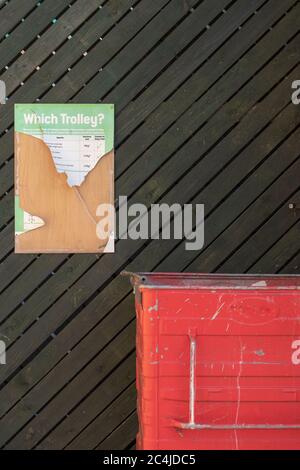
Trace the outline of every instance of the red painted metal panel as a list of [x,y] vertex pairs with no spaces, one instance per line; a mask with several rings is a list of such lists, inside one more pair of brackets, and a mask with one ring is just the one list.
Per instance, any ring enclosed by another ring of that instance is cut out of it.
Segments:
[[132,275],[132,281],[135,287],[137,318],[137,374],[139,428],[138,449],[300,449],[300,277],[282,276],[227,276],[179,274],[153,274]]

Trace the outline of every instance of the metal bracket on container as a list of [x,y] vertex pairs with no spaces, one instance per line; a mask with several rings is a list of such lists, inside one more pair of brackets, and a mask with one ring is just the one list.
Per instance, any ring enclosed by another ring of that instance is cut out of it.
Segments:
[[172,420],[172,426],[180,429],[193,430],[202,430],[206,429],[219,430],[260,429],[266,430],[267,429],[300,429],[300,424],[229,424],[222,424],[196,423],[195,420],[196,387],[196,354],[197,344],[195,335],[190,335],[190,365],[189,388],[189,422],[183,422],[176,420]]

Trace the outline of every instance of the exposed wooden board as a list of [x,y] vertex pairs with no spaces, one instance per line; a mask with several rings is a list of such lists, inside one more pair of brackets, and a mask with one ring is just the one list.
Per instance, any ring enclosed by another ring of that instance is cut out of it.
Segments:
[[120,363],[122,359],[131,352],[135,343],[135,322],[133,322],[119,334],[117,345],[113,342],[98,356],[78,375],[64,388],[62,393],[52,400],[42,412],[36,417],[15,437],[4,447],[7,449],[29,449],[33,447],[65,416],[71,411],[73,407],[77,404],[98,384]]
[[1,232],[0,237],[1,235],[0,254],[0,260],[1,260],[10,252],[13,245],[14,229],[14,224],[10,223],[12,224],[7,225]]
[[290,262],[286,264],[282,270],[281,270],[283,274],[296,274],[296,275],[300,274],[300,253],[298,252],[290,261]]
[[[215,128],[219,138],[241,119],[242,115],[252,107],[258,101],[258,96],[262,96],[268,91],[270,82],[275,84],[277,80],[284,77],[282,66],[286,67],[286,73],[297,63],[295,52],[300,42],[300,36],[297,36],[284,52],[280,54],[269,64],[228,103],[222,108],[221,107],[231,96],[235,87],[241,87],[255,71],[260,69],[266,58],[264,51],[260,48],[253,50],[224,76],[217,94],[214,88],[210,89],[187,111],[164,134],[132,164],[129,171],[125,173],[116,181],[116,195],[121,194],[131,195],[134,187],[134,191],[145,182],[169,157],[177,151],[177,153],[172,160],[174,170],[175,164],[179,157],[178,147],[182,146],[182,142],[187,141],[191,151],[188,161],[183,161],[181,165],[196,163],[194,159],[199,158],[199,148],[202,155],[212,146],[215,140]],[[134,155],[129,142],[130,138],[118,152],[121,157],[127,148],[127,155]],[[137,148],[143,149],[145,139],[140,140],[141,132],[137,133],[136,140],[139,144]],[[152,191],[161,189],[153,178],[152,183]],[[291,91],[286,89],[286,95]],[[259,45],[263,47],[263,42]],[[197,119],[192,118],[197,115]]]
[[[290,229],[258,259],[247,272],[254,273],[294,272],[295,274],[300,272],[300,266],[296,267],[295,258],[299,250],[299,247],[296,242],[299,238],[300,234],[300,222],[295,222]],[[289,271],[290,267],[286,270],[290,263],[293,268],[293,271]],[[273,220],[270,220],[269,225],[273,223]],[[262,236],[264,236],[264,232],[262,232]]]
[[[91,421],[93,427],[99,423],[102,428],[102,432],[94,429],[96,442],[107,436],[114,426],[118,425],[127,414],[135,408],[136,397],[135,394],[135,383],[131,383],[135,380],[135,352],[117,368],[101,386],[101,399],[99,399],[100,392],[97,388],[64,421],[37,446],[38,450],[60,449],[65,448],[67,443],[71,442],[71,447],[76,446],[77,436],[82,428]],[[87,447],[92,448],[92,441]]]
[[168,0],[153,0],[149,2],[142,0],[112,30],[110,35],[105,36],[80,62],[73,67],[71,71],[58,82],[57,86],[50,90],[47,96],[47,101],[58,102],[69,100],[85,83],[95,73],[109,60],[111,56],[115,54],[147,24],[162,7],[166,4]]
[[[40,366],[36,368],[32,372],[28,369],[22,374],[23,380],[14,381],[14,387],[5,387],[1,392],[1,396],[6,397],[7,400],[1,408],[1,416],[5,413],[19,396],[26,383],[32,386],[34,375],[38,373],[38,369],[46,365],[51,358],[51,353],[55,347],[63,352],[63,358],[56,367],[55,372],[49,373],[40,381],[36,387],[2,418],[3,423],[5,423],[5,430],[0,431],[0,445],[4,444],[8,438],[13,436],[19,427],[21,427],[52,398],[62,389],[66,382],[70,382],[76,375],[80,371],[101,351],[108,347],[111,341],[121,333],[124,328],[134,319],[135,315],[134,309],[130,307],[131,298],[126,298],[120,307],[117,307],[112,314],[102,321],[99,318],[99,324],[77,347],[69,351],[65,351],[62,344],[56,346],[54,337],[52,347],[48,348],[47,359]],[[59,440],[63,443],[71,432],[70,428],[64,438],[61,434]],[[71,422],[67,421],[63,427],[66,428]],[[65,337],[67,345],[71,338]],[[54,442],[54,435],[51,440]]]
[[[68,287],[90,267],[98,260],[97,255],[91,254],[90,255],[74,257],[59,270],[55,276],[55,278],[51,276],[47,282],[47,285],[40,288],[41,294],[38,301],[40,312],[46,309],[64,292],[68,289]],[[15,315],[10,319],[16,320],[15,327],[10,336],[10,341],[13,341],[19,334],[20,330],[25,329],[38,317],[38,310],[33,310],[29,316],[26,312],[23,316],[21,312],[16,316]],[[78,289],[77,294],[73,298],[70,305],[76,306],[80,298],[80,289]],[[24,306],[30,305],[33,299],[29,299]],[[8,325],[3,323],[2,328],[2,332]],[[2,317],[0,312],[0,321],[4,320],[5,316]]]
[[114,431],[95,448],[97,450],[105,450],[109,449],[116,450],[122,450],[127,448],[127,446],[131,444],[135,439],[137,432],[138,425],[136,413],[133,413],[120,424]]
[[4,8],[1,12],[0,34],[0,38],[11,31],[22,19],[25,16],[36,6],[36,0],[11,0]]
[[[35,71],[35,66],[31,67],[32,76],[28,78],[22,87],[17,90],[12,96],[3,112],[3,120],[1,120],[2,130],[9,126],[12,122],[13,116],[13,103],[34,101],[37,98],[55,83],[74,63],[82,58],[84,53],[96,42],[100,41],[99,37],[104,36],[119,19],[129,10],[130,6],[134,4],[134,0],[128,0],[120,2],[117,9],[112,9],[112,4],[108,3],[94,14],[91,19],[84,24],[61,48],[44,63],[38,72]],[[20,74],[16,71],[13,77],[9,75],[11,68],[2,75],[3,80],[9,81],[11,90],[17,87],[22,79],[22,73]],[[15,64],[22,66],[21,57]],[[32,51],[30,47],[28,54]],[[24,60],[28,56],[24,55]]]
[[11,190],[1,199],[0,204],[0,229],[3,229],[4,224],[5,225],[12,219],[14,211],[14,203],[13,190]]
[[[236,272],[236,266],[240,266],[240,271],[245,272],[251,268],[252,273],[253,271],[252,264],[263,256],[265,251],[271,246],[279,240],[282,240],[282,244],[286,246],[286,251],[288,251],[289,245],[284,237],[286,231],[290,229],[295,223],[295,215],[288,207],[288,203],[284,203],[282,207],[269,219],[240,247],[224,262],[219,265],[218,272]],[[273,272],[276,271],[276,264],[274,258],[273,263]],[[284,250],[281,251],[282,257],[286,256]],[[300,193],[297,193],[291,197],[299,197]],[[295,246],[294,249],[290,255],[291,257],[295,252]],[[299,220],[299,216],[296,215],[296,220]],[[283,260],[279,265],[279,266],[284,264]],[[295,237],[296,233],[297,232],[293,232]],[[264,270],[266,265],[265,263],[264,263]]]
[[[3,307],[2,314],[7,315],[12,311],[33,291],[43,283],[49,274],[49,271],[54,272],[63,261],[64,255],[54,254],[52,255],[36,258],[34,255],[22,256],[20,261],[26,263],[36,260],[30,270],[30,276],[25,275],[20,279],[17,280],[18,287],[17,291],[14,284],[12,284],[2,293],[1,297]],[[5,262],[5,277],[15,274],[15,262],[18,255],[14,255],[9,258],[11,261],[9,265]],[[0,279],[1,277],[1,264],[0,266]]]
[[28,44],[35,39],[38,34],[43,31],[46,27],[51,25],[52,20],[62,13],[68,6],[71,0],[57,0],[54,2],[44,1],[38,8],[34,9],[30,17],[30,21],[25,21],[20,24],[5,41],[0,44],[0,69],[2,69],[23,50],[25,50]]
[[134,408],[136,397],[135,385],[133,385],[115,400],[115,401],[107,410],[94,420],[92,424],[85,429],[66,449],[71,450],[76,450],[93,449],[98,444],[99,440],[106,436],[110,432],[112,431],[115,426],[131,412]]
[[[94,12],[98,8],[103,4],[105,0],[89,0],[88,4],[85,0],[78,0],[73,6],[64,13],[57,23],[56,23],[42,35],[40,39],[32,44],[25,54],[19,57],[0,78],[5,81],[7,85],[7,95],[11,94],[17,86],[29,76],[34,70],[38,66],[67,39],[70,34]],[[96,18],[95,14],[92,18]],[[73,48],[76,44],[72,44]],[[64,62],[60,61],[61,65]],[[28,3],[23,1],[22,3]]]
[[[248,210],[243,213],[231,226],[231,230],[224,232],[212,243],[209,255],[204,255],[205,251],[199,255],[191,265],[191,269],[199,270],[199,266],[206,272],[211,269],[212,265],[217,266],[222,260],[222,254],[220,257],[220,248],[221,244],[225,253],[229,253],[235,249],[261,224],[263,220],[269,216],[287,199],[295,192],[298,186],[298,182],[295,176],[300,169],[300,160],[297,160],[281,177],[281,178],[273,183],[272,186],[251,205]],[[216,210],[214,222],[219,215]],[[217,230],[211,225],[211,232]],[[211,233],[207,236],[211,238]],[[233,233],[236,235],[232,239]],[[251,220],[251,225],[248,221]]]
[[[251,2],[247,3],[247,9],[237,1],[228,13],[220,18],[205,34],[201,39],[200,44],[195,44],[183,55],[178,58],[153,84],[139,98],[134,100],[128,108],[121,115],[119,119],[119,130],[117,134],[117,139],[122,141],[122,139],[136,128],[136,121],[145,119],[147,115],[154,111],[160,102],[166,99],[170,94],[172,89],[176,89],[189,76],[194,72],[205,59],[221,45],[223,39],[228,38],[238,27],[255,9],[255,5]],[[287,28],[295,29],[295,19],[289,14],[289,20],[282,23],[281,27],[277,27],[278,34],[281,34],[283,28],[287,34]],[[295,14],[297,14],[297,7],[295,7]]]
[[[7,258],[6,262],[0,264],[0,292],[4,289],[19,275],[22,270],[26,268],[37,258],[36,255],[27,255],[20,257],[13,253],[9,258]],[[28,281],[28,275],[27,278],[27,283]]]
[[[150,52],[145,58],[138,68],[144,70],[140,76],[133,76],[130,73],[130,79],[126,78],[127,88],[122,90],[119,94],[122,98],[118,102],[118,109],[122,109],[122,103],[132,99],[135,93],[142,88],[177,55],[191,42],[214,16],[225,6],[227,2],[223,0],[212,3],[207,0],[199,4],[197,8],[193,9],[193,13],[188,15],[159,45],[159,47]],[[158,32],[160,28],[166,28],[171,29],[181,17],[188,13],[188,9],[185,3],[180,0],[174,0],[167,5],[153,21],[149,23],[128,45],[130,49],[130,58],[121,51],[119,57],[115,57],[108,65],[89,82],[87,86],[78,93],[74,99],[76,102],[85,101],[96,101],[108,92],[114,83],[112,79],[122,77],[123,71],[123,64],[130,62],[141,54],[140,50],[145,52],[145,48],[144,43],[148,43],[151,49],[151,41],[148,40],[154,36],[152,30],[154,27]],[[198,2],[194,0],[188,3],[191,9]],[[173,24],[169,25],[171,20]]]

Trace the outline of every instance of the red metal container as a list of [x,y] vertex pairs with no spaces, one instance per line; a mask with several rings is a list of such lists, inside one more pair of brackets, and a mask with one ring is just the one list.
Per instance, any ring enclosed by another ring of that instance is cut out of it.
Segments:
[[137,318],[137,377],[139,429],[136,445],[141,449],[300,449],[300,276],[249,276],[143,273],[130,275],[135,291]]

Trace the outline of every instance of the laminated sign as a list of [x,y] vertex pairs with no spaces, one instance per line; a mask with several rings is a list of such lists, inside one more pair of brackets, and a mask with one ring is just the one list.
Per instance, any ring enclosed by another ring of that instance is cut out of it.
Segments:
[[99,225],[107,215],[105,208],[114,204],[114,106],[109,104],[18,104],[15,107],[15,247],[16,253],[87,252],[114,252],[114,221],[108,218],[104,230],[98,231]]

